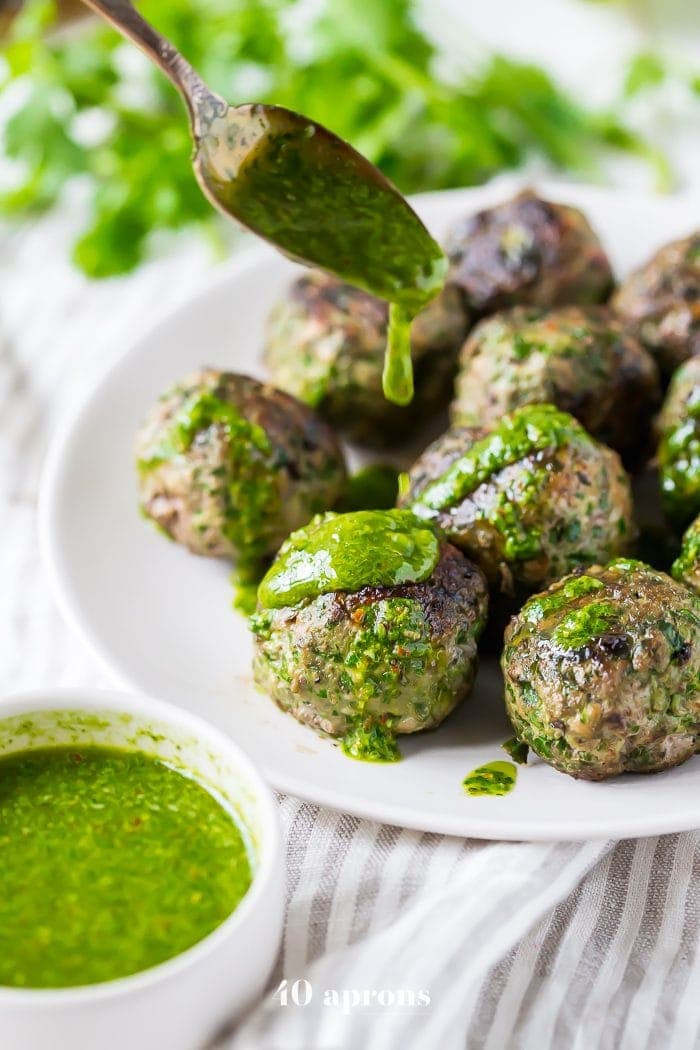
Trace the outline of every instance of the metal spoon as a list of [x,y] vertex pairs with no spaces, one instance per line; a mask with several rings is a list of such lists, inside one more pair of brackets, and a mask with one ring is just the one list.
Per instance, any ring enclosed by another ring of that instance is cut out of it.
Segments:
[[342,139],[312,120],[282,107],[262,104],[231,106],[210,90],[182,55],[135,10],[128,0],[84,0],[94,10],[134,42],[163,70],[180,92],[188,108],[195,147],[193,167],[200,186],[213,205],[297,261],[322,268],[395,304],[402,319],[412,316],[442,288],[446,267],[444,254],[399,192],[374,166]]

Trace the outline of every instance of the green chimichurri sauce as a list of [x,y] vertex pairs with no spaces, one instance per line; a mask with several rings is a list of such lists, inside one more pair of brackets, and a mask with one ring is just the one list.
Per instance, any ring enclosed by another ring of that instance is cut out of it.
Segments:
[[525,743],[521,741],[516,737],[512,737],[505,741],[501,746],[510,756],[516,764],[526,765],[529,751],[529,746]]
[[[539,624],[555,614],[562,612],[562,616],[549,633],[552,642],[563,650],[577,651],[607,632],[614,630],[619,623],[621,610],[617,604],[601,597],[601,592],[605,592],[605,584],[595,577],[584,574],[570,579],[550,592],[535,596],[527,601],[521,609],[520,617],[529,624]],[[630,564],[627,558],[611,563],[611,567],[622,564],[626,567]]]
[[415,313],[395,303],[391,303],[389,310],[387,341],[382,379],[383,391],[387,399],[401,406],[410,405],[414,395],[413,370],[411,354],[410,329]]
[[685,416],[680,422],[663,433],[658,449],[657,458],[659,463],[663,506],[667,514],[676,521],[686,522],[700,511],[700,390],[694,390],[685,405]]
[[439,559],[439,542],[433,530],[405,509],[384,511],[361,511],[345,514],[326,514],[293,533],[282,546],[277,558],[263,579],[258,590],[258,602],[264,608],[279,608],[296,605],[331,591],[355,592],[365,586],[390,586],[423,581],[431,575]]
[[638,559],[625,557],[620,557],[614,559],[608,563],[607,568],[608,571],[612,570],[620,574],[624,574],[638,570],[649,571],[653,571],[650,566]]
[[341,512],[347,512],[365,510],[388,510],[395,507],[398,496],[399,473],[393,466],[385,464],[371,464],[351,476],[348,480],[345,492],[335,509]]
[[147,472],[188,451],[198,433],[206,430],[214,424],[223,424],[230,433],[236,432],[243,426],[250,426],[233,405],[221,399],[212,390],[197,390],[185,399],[174,416],[171,426],[158,444],[149,449],[148,454],[140,458],[137,465],[141,472]]
[[495,473],[539,451],[558,448],[579,435],[590,441],[586,433],[573,417],[549,404],[526,406],[505,416],[497,427],[478,441],[452,464],[443,475],[424,489],[413,502],[412,508],[418,516],[429,517],[460,502]]
[[[415,496],[409,506],[423,520],[439,519],[441,513],[453,511],[481,485],[512,464],[522,465],[517,486],[502,485],[494,499],[481,509],[479,517],[501,534],[503,559],[511,563],[525,562],[542,556],[547,538],[541,511],[542,491],[547,488],[552,456],[561,446],[575,444],[581,448],[593,441],[574,418],[548,403],[521,408],[503,417],[496,428],[477,441],[461,455],[434,481]],[[581,525],[571,521],[561,539],[571,543],[579,537]],[[576,552],[574,562],[581,556]]]
[[521,617],[530,623],[537,623],[555,612],[566,607],[573,599],[593,594],[604,589],[604,584],[594,577],[582,575],[571,579],[551,592],[536,596],[527,601],[521,611]]
[[242,575],[235,571],[231,574],[231,582],[233,589],[233,597],[232,604],[234,609],[246,616],[251,616],[255,611],[257,604],[257,595],[259,583],[258,579],[249,579],[246,574]]
[[683,581],[700,574],[700,516],[691,525],[684,535],[681,550],[671,569],[671,574],[676,580]]
[[231,814],[197,782],[144,753],[93,747],[58,747],[23,751],[0,760],[0,985],[33,988],[58,988],[102,982],[135,973],[167,960],[195,944],[221,924],[237,906],[251,885],[251,868],[243,837]]
[[226,468],[221,468],[220,489],[223,498],[224,516],[223,533],[233,546],[238,560],[238,571],[244,584],[261,577],[260,560],[268,548],[269,535],[260,522],[271,521],[279,514],[278,464],[275,453],[264,428],[246,419],[233,404],[223,400],[212,390],[198,390],[184,401],[174,418],[171,426],[160,442],[136,463],[140,472],[147,472],[188,451],[197,436],[216,424],[224,427],[228,443],[228,463]]
[[579,650],[595,639],[614,628],[620,619],[620,607],[611,602],[607,601],[595,601],[567,613],[551,633],[551,640],[562,649],[571,650]]
[[517,777],[517,767],[511,762],[498,760],[478,767],[470,772],[463,781],[463,786],[466,793],[471,796],[503,796],[511,792],[515,785]]
[[444,253],[397,190],[385,182],[366,160],[317,123],[275,106],[254,106],[233,110],[215,120],[200,144],[198,171],[209,194],[224,209],[293,258],[324,269],[392,304],[384,385],[385,397],[399,404],[408,404],[414,395],[408,331],[411,319],[442,289],[448,266]]
[[397,745],[395,732],[388,726],[374,722],[367,725],[360,721],[347,732],[340,743],[345,756],[359,760],[371,762],[395,762],[401,760],[401,755]]

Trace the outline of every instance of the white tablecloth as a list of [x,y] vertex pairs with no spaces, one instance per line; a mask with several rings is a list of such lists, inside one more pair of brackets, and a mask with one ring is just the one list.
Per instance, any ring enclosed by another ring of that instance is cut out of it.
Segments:
[[[688,834],[612,844],[506,844],[454,839],[380,826],[284,797],[279,804],[287,838],[287,908],[283,946],[269,992],[226,1045],[253,1050],[434,1050],[528,1048],[535,1050],[694,1050],[700,1043],[700,834]],[[0,238],[0,692],[46,685],[115,685],[115,680],[62,621],[54,605],[36,546],[36,504],[40,467],[55,418],[69,408],[88,374],[99,368],[104,339],[112,341],[158,305],[176,301],[210,264],[201,245],[183,239],[176,253],[125,280],[89,285],[66,264],[68,220],[59,215]],[[271,994],[282,979],[287,978],[287,1006]]]

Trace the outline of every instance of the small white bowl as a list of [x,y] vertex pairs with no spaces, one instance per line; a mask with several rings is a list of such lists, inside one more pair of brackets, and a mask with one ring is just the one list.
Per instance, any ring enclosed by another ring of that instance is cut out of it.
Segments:
[[278,811],[271,793],[246,755],[226,736],[201,719],[162,701],[126,694],[93,690],[46,690],[12,696],[0,701],[0,756],[32,746],[97,744],[142,749],[188,771],[226,798],[235,810],[248,837],[254,872],[251,888],[233,913],[214,931],[190,949],[157,966],[128,977],[89,986],[44,990],[0,988],[0,1044],[3,1050],[109,1050],[148,1050],[162,1046],[172,1050],[198,1050],[227,1023],[239,1017],[264,987],[278,952],[283,916],[283,866]]

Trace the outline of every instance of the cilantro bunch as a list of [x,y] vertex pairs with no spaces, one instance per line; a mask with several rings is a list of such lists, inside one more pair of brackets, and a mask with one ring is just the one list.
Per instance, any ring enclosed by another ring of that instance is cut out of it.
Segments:
[[[334,129],[378,165],[405,193],[480,183],[501,170],[513,168],[535,154],[555,166],[591,175],[600,152],[608,147],[647,156],[664,174],[663,163],[643,141],[608,114],[587,111],[553,83],[541,69],[495,54],[475,69],[463,64],[458,73],[445,73],[437,47],[418,25],[412,0],[321,0],[312,6],[293,0],[141,0],[140,10],[180,48],[213,89],[234,103],[254,101],[274,102],[300,111]],[[4,129],[4,154],[19,164],[20,182],[0,196],[0,215],[24,214],[53,207],[69,179],[80,176],[89,186],[90,209],[87,224],[74,246],[74,262],[93,278],[131,271],[144,259],[152,233],[196,224],[212,234],[220,221],[198,189],[190,168],[191,143],[183,105],[170,83],[115,32],[96,20],[53,33],[57,20],[55,0],[27,0],[4,43],[0,65],[0,97],[13,92],[14,110]]]

